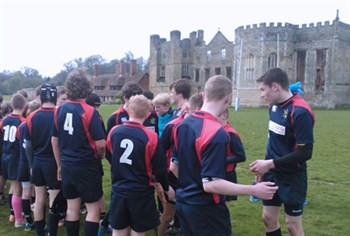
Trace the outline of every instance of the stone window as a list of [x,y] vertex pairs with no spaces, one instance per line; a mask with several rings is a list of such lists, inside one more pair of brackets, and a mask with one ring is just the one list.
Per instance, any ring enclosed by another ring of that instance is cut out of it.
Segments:
[[231,81],[232,79],[232,67],[226,67],[226,75]]
[[268,58],[268,69],[274,68],[277,67],[277,54],[275,53],[271,53]]
[[211,56],[211,50],[207,50],[207,61],[210,61],[211,59],[212,54]]
[[195,82],[199,82],[200,78],[200,76],[199,69],[195,69]]
[[222,68],[218,67],[216,68],[215,69],[215,75],[220,75],[221,73],[221,69]]
[[209,79],[210,75],[210,68],[205,68],[205,80],[207,81]]
[[318,91],[324,91],[325,79],[325,71],[327,55],[327,49],[318,49],[320,50],[316,50],[316,71],[315,86],[315,90]]
[[221,51],[221,58],[223,61],[226,57],[226,48],[222,48]]
[[245,59],[245,72],[244,79],[247,80],[253,80],[254,78],[254,64],[255,58],[253,54],[251,54],[246,58]]
[[183,58],[187,58],[189,56],[189,52],[188,49],[183,49]]
[[166,69],[165,65],[163,65],[160,67],[159,76],[157,79],[157,82],[165,82],[165,73]]
[[305,75],[306,57],[306,51],[304,50],[302,51],[297,51],[297,72],[296,76],[297,76],[296,80],[301,82],[304,83],[305,79]]
[[182,68],[182,76],[189,76],[189,66],[187,65],[183,65]]

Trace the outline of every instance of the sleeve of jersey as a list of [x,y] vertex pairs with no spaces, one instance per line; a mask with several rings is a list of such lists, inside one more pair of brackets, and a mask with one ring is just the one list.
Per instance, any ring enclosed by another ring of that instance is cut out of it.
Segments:
[[98,113],[95,109],[92,117],[89,130],[90,130],[92,137],[95,140],[101,140],[106,138],[105,133],[102,127],[99,114]]
[[231,158],[232,157],[227,158],[227,162],[230,163],[236,163],[243,162],[247,159],[246,158],[244,147],[239,137],[235,135],[236,134],[230,132],[229,134],[230,138],[230,149],[234,154],[235,155]]
[[111,130],[116,124],[116,114],[112,114],[109,118],[107,122],[107,135]]
[[58,137],[58,113],[59,109],[56,109],[54,113],[54,124],[52,130],[52,136],[57,137]]
[[302,107],[295,107],[295,109],[293,117],[293,123],[294,133],[296,141],[296,144],[310,144],[314,142],[313,131],[313,118],[309,111],[306,109]]
[[226,163],[227,151],[228,135],[223,129],[219,129],[204,149],[202,154],[202,158],[201,177],[209,177],[225,179],[225,173]]
[[162,186],[165,191],[168,191],[169,186],[168,188],[167,173],[167,164],[165,156],[161,146],[159,142],[158,143],[152,159],[152,171],[154,174],[157,180]]
[[171,146],[171,137],[172,129],[172,125],[166,125],[163,132],[162,136],[160,138],[160,142],[165,153]]

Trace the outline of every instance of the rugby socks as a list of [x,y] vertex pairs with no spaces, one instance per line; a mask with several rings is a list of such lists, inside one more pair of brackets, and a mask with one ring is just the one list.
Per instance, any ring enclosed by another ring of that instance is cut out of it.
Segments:
[[25,216],[26,220],[27,223],[32,224],[33,222],[32,214],[31,211],[30,200],[28,199],[22,199],[22,206],[23,212]]
[[99,224],[100,223],[95,222],[85,221],[84,228],[84,235],[87,236],[96,236],[98,234]]
[[48,218],[48,225],[49,235],[51,236],[55,236],[57,235],[57,231],[59,219],[59,216],[55,214],[54,214],[49,211]]
[[[79,222],[79,220],[75,221],[69,221],[65,220],[65,224],[66,228],[67,236],[74,236],[79,235],[80,220]],[[97,232],[94,234],[97,235]]]
[[281,228],[278,229],[272,232],[266,232],[266,236],[282,236],[281,229]]
[[44,220],[36,221],[35,222],[35,228],[37,235],[38,236],[45,236],[45,220],[43,219]]
[[15,216],[15,218],[17,222],[21,222],[23,221],[22,212],[22,198],[18,196],[12,196],[12,205]]

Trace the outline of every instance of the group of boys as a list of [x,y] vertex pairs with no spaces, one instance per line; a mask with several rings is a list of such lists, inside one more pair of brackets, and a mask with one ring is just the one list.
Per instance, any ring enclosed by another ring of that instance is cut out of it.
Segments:
[[[238,195],[253,195],[263,200],[263,218],[267,236],[277,236],[282,234],[279,223],[279,207],[284,203],[287,228],[291,235],[304,235],[301,219],[306,192],[306,162],[312,155],[314,115],[311,109],[300,96],[290,92],[288,75],[280,68],[272,68],[257,80],[262,96],[270,105],[269,137],[265,160],[256,160],[250,164],[250,169],[257,177],[258,182],[254,185],[237,184],[235,169],[236,164],[246,160],[243,144],[237,132],[228,123],[228,107],[232,100],[231,80],[221,75],[212,76],[206,83],[203,93],[190,96],[192,90],[190,81],[186,79],[177,80],[170,87],[172,98],[176,106],[173,112],[173,119],[167,124],[161,126],[162,134],[159,139],[158,132],[157,116],[150,99],[143,95],[142,89],[137,83],[127,82],[122,89],[124,105],[110,116],[107,123],[107,132],[103,127],[103,121],[97,110],[87,105],[85,100],[92,91],[91,82],[83,70],[79,69],[69,74],[65,84],[68,100],[52,112],[53,130],[47,144],[50,148],[50,165],[47,161],[38,165],[56,173],[55,180],[62,185],[63,196],[67,199],[67,212],[65,219],[67,235],[79,235],[79,208],[82,200],[86,203],[88,212],[84,226],[84,235],[97,235],[107,224],[99,224],[101,213],[104,209],[103,199],[101,158],[106,157],[111,166],[112,189],[108,220],[114,235],[128,235],[130,230],[132,235],[145,235],[147,231],[158,227],[158,235],[166,235],[166,229],[173,218],[178,219],[182,235],[232,235],[230,215],[225,201],[234,199]],[[154,196],[155,189],[164,208],[160,218]],[[29,118],[29,134],[34,131],[32,119],[40,112],[35,112]],[[27,150],[35,149],[34,139],[28,138]],[[11,153],[4,151],[2,163],[6,165]],[[34,150],[34,163],[29,162],[34,172],[36,159],[40,164],[38,156]],[[23,113],[14,103],[14,115]],[[47,94],[49,101],[53,103],[52,98]],[[35,224],[42,225],[39,221],[35,219]],[[31,157],[31,151],[25,153]],[[45,176],[49,174],[41,170]],[[6,121],[2,127],[7,127]]]

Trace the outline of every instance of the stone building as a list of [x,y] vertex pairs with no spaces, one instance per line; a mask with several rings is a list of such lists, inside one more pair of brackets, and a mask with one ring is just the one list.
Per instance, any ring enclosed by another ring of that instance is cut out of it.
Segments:
[[327,21],[323,23],[312,24],[300,26],[288,23],[267,24],[263,23],[250,26],[238,27],[235,31],[235,42],[231,42],[219,31],[209,43],[205,44],[203,31],[192,32],[189,38],[181,39],[180,31],[171,31],[169,42],[155,34],[150,37],[150,54],[149,65],[150,89],[154,92],[167,91],[170,83],[179,78],[183,77],[191,79],[196,87],[202,89],[205,82],[211,75],[222,74],[233,80],[233,105],[235,97],[239,97],[241,106],[259,106],[266,105],[264,100],[260,98],[256,79],[272,67],[280,67],[286,71],[292,83],[299,81],[303,82],[304,98],[314,107],[332,108],[340,106],[350,106],[350,25],[340,22],[338,15],[331,23]]

